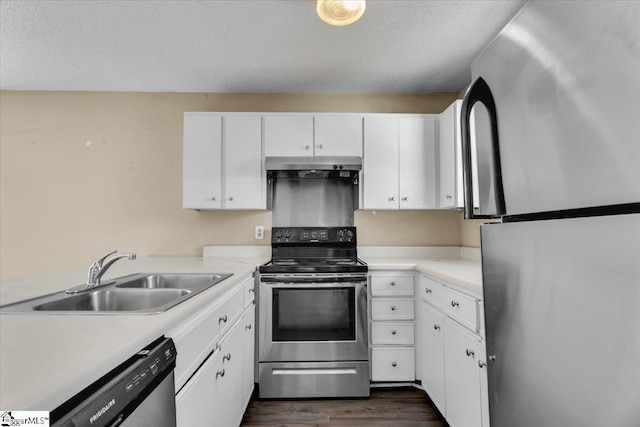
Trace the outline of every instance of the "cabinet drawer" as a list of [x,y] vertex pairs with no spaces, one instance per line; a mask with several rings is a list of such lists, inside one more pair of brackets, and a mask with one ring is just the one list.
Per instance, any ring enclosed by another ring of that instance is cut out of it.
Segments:
[[443,309],[448,315],[473,331],[479,332],[478,311],[478,300],[475,298],[448,288],[443,288],[442,299]]
[[413,299],[373,299],[371,302],[371,320],[413,320],[414,316],[414,303]]
[[372,324],[371,334],[372,338],[372,344],[410,345],[414,345],[414,327],[413,323],[406,322],[404,323],[387,323],[377,322]]
[[436,307],[440,308],[444,300],[444,286],[438,282],[435,281],[423,275],[422,274],[420,278],[419,293],[422,299],[427,302]]
[[415,381],[415,368],[414,347],[396,348],[383,348],[373,347],[371,360],[372,368],[372,381]]
[[255,299],[255,287],[256,285],[255,280],[253,277],[246,280],[243,285],[243,300],[245,309],[253,303]]
[[413,296],[414,292],[414,280],[413,275],[393,276],[371,275],[371,296]]

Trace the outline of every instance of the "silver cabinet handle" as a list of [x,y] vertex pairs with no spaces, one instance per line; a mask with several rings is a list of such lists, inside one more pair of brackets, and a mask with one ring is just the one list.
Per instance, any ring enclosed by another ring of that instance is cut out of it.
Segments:
[[408,197],[404,196],[406,197],[402,197],[403,202],[404,201],[408,201]]
[[228,354],[223,356],[223,362],[226,361],[230,361],[231,359],[231,355],[229,352]]
[[391,198],[390,196],[388,200],[391,201],[395,201],[396,199],[396,198],[392,196]]
[[485,366],[486,366],[486,362],[482,361],[478,361],[478,365],[481,369],[482,368]]
[[233,201],[233,197],[229,197],[228,199],[229,201]]
[[425,293],[430,294],[432,293],[432,289],[428,288],[425,288]]
[[446,199],[452,199],[452,195],[446,195]]
[[459,302],[455,301],[451,301],[451,306],[453,307],[457,307],[459,306]]
[[466,349],[466,354],[468,357],[473,356],[475,355],[474,351],[470,349]]
[[245,328],[246,330],[250,330],[252,329],[252,325],[250,324],[246,325]]
[[396,330],[392,330],[391,334],[394,335],[398,334],[397,333],[397,331]]
[[390,281],[390,286],[395,286],[396,282],[392,281],[391,283]]
[[323,144],[320,144],[317,146],[319,149],[323,149]]
[[436,330],[440,330],[441,326],[436,324],[434,324],[434,329]]
[[310,149],[310,146],[309,145],[305,145],[305,149],[308,150]]
[[214,197],[213,195],[211,198],[212,201],[215,201],[216,199],[215,195]]
[[250,293],[254,293],[255,292],[255,288],[251,288],[247,291]]
[[397,365],[397,364],[395,361],[391,363],[392,367],[396,367]]
[[396,310],[396,306],[391,306],[391,310],[394,311]]
[[226,314],[222,316],[219,319],[219,323],[226,323],[228,319],[227,315]]
[[216,372],[216,381],[220,375],[221,378],[222,377],[224,377],[225,373],[225,369],[223,369]]

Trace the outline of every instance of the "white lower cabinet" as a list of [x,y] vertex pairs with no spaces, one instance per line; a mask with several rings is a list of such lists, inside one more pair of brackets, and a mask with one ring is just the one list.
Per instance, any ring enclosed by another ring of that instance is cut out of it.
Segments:
[[[178,359],[184,367],[179,381],[177,378],[176,413],[178,427],[206,426],[235,427],[241,423],[244,411],[253,391],[254,381],[255,317],[255,306],[253,302],[253,292],[247,291],[253,287],[253,278],[248,278],[245,282],[221,298],[222,302],[195,315],[186,327],[180,327],[174,337],[178,351]],[[200,349],[209,349],[207,354],[202,358],[196,357],[201,353]],[[197,350],[189,351],[192,347]],[[193,345],[197,341],[199,346]]]
[[482,304],[479,299],[422,275],[416,293],[420,297],[416,299],[416,379],[420,380],[423,388],[446,419],[450,427],[489,427],[488,401],[486,363],[483,336],[479,333]]
[[431,307],[426,302],[420,301],[418,307],[418,320],[420,327],[418,328],[417,367],[422,385],[429,395],[434,403],[442,413],[445,413],[445,376],[443,322],[443,314]]

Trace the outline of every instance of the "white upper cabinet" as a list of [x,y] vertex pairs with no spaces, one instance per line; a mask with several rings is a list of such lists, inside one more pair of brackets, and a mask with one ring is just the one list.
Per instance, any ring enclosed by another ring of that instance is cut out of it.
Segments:
[[364,209],[432,209],[436,207],[435,150],[435,118],[426,116],[399,117],[395,116],[364,116],[364,159],[363,163]]
[[264,209],[266,205],[266,187],[262,161],[262,125],[260,116],[252,115],[226,115],[218,113],[185,113],[184,118],[183,163],[183,208],[191,209]]
[[224,206],[228,209],[260,209],[266,207],[265,194],[262,166],[262,131],[261,117],[252,115],[253,116],[232,116],[223,118],[223,129],[224,187]]
[[364,117],[364,154],[363,163],[364,209],[398,209],[398,193],[399,189],[398,160],[399,156],[398,137],[398,117]]
[[286,115],[282,116],[264,116],[264,130],[265,156],[269,157],[276,156],[289,156],[293,157],[308,156],[313,156],[314,140],[314,127],[312,115]]
[[363,149],[363,121],[362,117],[342,116],[315,116],[315,123],[314,132],[315,138],[314,151],[315,157],[324,156],[347,156],[362,157]]
[[435,118],[413,117],[400,117],[399,122],[399,209],[432,209],[436,207],[436,151],[435,147],[436,141],[436,122]]
[[183,208],[190,209],[218,209],[222,207],[222,116],[209,113],[184,113],[183,173]]

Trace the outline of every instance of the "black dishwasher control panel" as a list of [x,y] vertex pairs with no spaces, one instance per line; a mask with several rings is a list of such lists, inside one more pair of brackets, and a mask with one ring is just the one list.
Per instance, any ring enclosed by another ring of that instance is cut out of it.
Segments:
[[137,353],[122,365],[106,375],[93,385],[79,393],[62,406],[68,406],[64,410],[65,414],[56,420],[55,416],[61,407],[51,413],[52,426],[84,426],[99,427],[115,425],[119,424],[118,420],[129,415],[175,367],[176,349],[172,339],[168,338],[162,338]]

